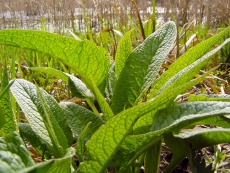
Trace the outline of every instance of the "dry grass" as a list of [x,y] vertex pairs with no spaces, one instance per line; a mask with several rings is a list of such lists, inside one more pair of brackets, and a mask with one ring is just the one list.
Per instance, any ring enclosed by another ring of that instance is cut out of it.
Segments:
[[[45,24],[51,24],[54,30],[60,30],[64,27],[69,27],[75,30],[81,30],[86,27],[87,20],[89,26],[92,30],[96,26],[96,30],[101,30],[104,26],[104,22],[107,21],[111,27],[120,21],[120,25],[125,25],[130,15],[136,20],[134,8],[130,0],[56,0],[4,0],[0,0],[0,28],[17,28],[40,29],[37,27],[41,22],[41,18]],[[230,12],[230,0],[157,0],[157,5],[164,8],[164,13],[162,14],[157,13],[157,17],[161,16],[166,21],[172,18],[176,20],[182,25],[188,22],[194,21],[198,24],[201,24],[208,28],[212,27],[213,28],[219,27],[220,24],[225,25],[229,25]],[[136,0],[139,10],[141,11],[142,19],[149,19],[151,15],[147,8],[151,6],[151,0],[140,1],[142,0]],[[83,13],[85,9],[85,14],[79,12],[80,8]]]

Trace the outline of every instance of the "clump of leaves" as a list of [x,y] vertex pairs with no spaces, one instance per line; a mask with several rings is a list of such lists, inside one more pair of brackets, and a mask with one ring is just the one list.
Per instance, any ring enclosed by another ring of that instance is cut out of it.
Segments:
[[[19,124],[20,131],[27,140],[44,156],[45,162],[33,166],[29,165],[20,168],[21,172],[47,169],[46,165],[52,164],[46,172],[51,172],[58,169],[67,172],[91,173],[98,172],[104,173],[111,166],[116,172],[138,172],[141,168],[143,160],[146,173],[157,173],[161,142],[163,139],[173,152],[173,159],[164,172],[170,172],[182,159],[190,154],[186,147],[189,142],[192,147],[192,151],[203,147],[229,141],[229,123],[230,103],[222,101],[202,100],[179,104],[174,101],[176,97],[198,83],[218,67],[212,69],[197,78],[193,78],[206,64],[213,56],[217,52],[230,41],[229,38],[217,47],[218,41],[228,33],[230,27],[190,49],[174,62],[167,71],[157,79],[159,69],[173,46],[176,38],[176,27],[173,22],[169,22],[149,36],[142,44],[132,50],[130,37],[131,31],[124,35],[118,46],[115,62],[111,62],[110,58],[105,55],[103,49],[86,40],[76,40],[49,33],[37,31],[11,30],[0,31],[0,44],[9,45],[39,51],[53,57],[72,68],[81,78],[81,80],[72,75],[50,68],[32,68],[35,70],[55,75],[68,83],[73,94],[78,97],[86,99],[93,111],[69,102],[58,103],[42,89],[23,79],[16,79],[10,88],[11,92],[24,113],[29,124]],[[222,127],[183,134],[180,130],[194,123],[210,124]],[[79,166],[72,165],[71,158],[74,152],[71,146],[73,139],[73,134],[78,136],[76,154],[80,162]],[[103,118],[93,103],[93,98],[96,98],[102,112]],[[4,155],[0,155],[0,163],[4,161]],[[148,99],[142,104],[143,95]],[[9,163],[2,167],[12,167]],[[5,149],[13,155],[13,151]],[[53,162],[51,156],[56,157]],[[0,139],[5,140],[5,135]]]

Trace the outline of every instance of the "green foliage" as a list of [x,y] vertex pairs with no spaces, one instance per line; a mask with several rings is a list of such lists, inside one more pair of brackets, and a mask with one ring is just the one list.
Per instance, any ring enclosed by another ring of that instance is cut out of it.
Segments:
[[[115,61],[110,63],[109,58],[104,55],[104,51],[90,42],[71,39],[53,34],[37,31],[16,31],[10,30],[0,31],[0,44],[15,46],[44,53],[62,62],[77,73],[77,77],[56,69],[39,67],[28,68],[54,76],[61,79],[69,85],[72,95],[86,100],[93,111],[70,102],[57,103],[52,96],[37,86],[23,79],[16,79],[10,88],[12,94],[26,117],[28,124],[19,123],[20,134],[29,141],[39,153],[44,155],[47,160],[43,163],[34,165],[19,165],[21,172],[39,171],[54,172],[58,170],[62,172],[95,173],[104,173],[110,167],[120,173],[125,172],[139,172],[143,161],[147,172],[157,172],[161,147],[161,143],[163,139],[173,152],[173,159],[165,171],[170,172],[184,157],[188,157],[194,170],[210,171],[210,168],[194,156],[194,151],[200,148],[225,142],[229,142],[229,123],[230,103],[220,97],[219,100],[212,101],[206,97],[198,97],[190,102],[180,104],[174,101],[176,97],[200,82],[211,73],[218,68],[218,66],[194,78],[210,59],[217,52],[230,41],[229,38],[217,47],[217,43],[230,31],[228,28],[190,49],[174,62],[166,72],[159,76],[159,69],[176,41],[176,27],[173,22],[169,22],[152,34],[141,44],[132,51],[130,35],[132,30],[125,34],[119,43]],[[223,128],[206,129],[192,132],[179,132],[193,125],[202,123],[216,125]],[[74,153],[80,162],[79,166],[71,166]],[[73,142],[73,134],[76,140],[76,152],[70,146]],[[99,105],[100,109],[92,103],[94,98]],[[7,165],[3,165],[3,169],[12,169]],[[53,160],[48,157],[53,156],[58,159]],[[27,154],[26,159],[32,159]],[[5,158],[3,153],[0,158]],[[6,124],[2,123],[1,128]],[[148,98],[146,102],[143,98]]]
[[0,121],[1,119],[0,126],[0,136],[3,136],[7,134],[16,130],[17,128],[12,109],[10,99],[9,87],[11,86],[13,82],[12,81],[9,85],[8,77],[7,66],[5,62],[5,65],[3,69],[3,73],[1,82],[0,95]]
[[1,173],[8,172],[15,172],[19,170],[27,167],[32,166],[35,164],[31,157],[30,157],[29,153],[26,148],[23,141],[20,137],[16,132],[12,132],[14,133],[9,133],[4,137],[0,137],[0,167],[1,167],[0,171]]
[[156,76],[163,62],[170,50],[176,38],[176,27],[173,22],[169,22],[160,29],[147,38],[144,42],[140,45],[131,53],[126,61],[119,78],[118,79],[111,102],[111,107],[114,113],[116,114],[137,104],[140,100],[146,90],[150,87]]

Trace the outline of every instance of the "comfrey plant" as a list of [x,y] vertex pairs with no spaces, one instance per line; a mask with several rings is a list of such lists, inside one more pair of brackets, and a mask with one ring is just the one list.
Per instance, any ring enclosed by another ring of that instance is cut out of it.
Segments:
[[[104,173],[111,169],[116,172],[139,172],[143,165],[146,173],[156,173],[158,168],[162,141],[173,151],[173,159],[164,172],[170,172],[182,160],[186,157],[190,158],[190,163],[194,172],[201,170],[209,172],[213,171],[211,166],[206,167],[194,158],[194,151],[203,147],[230,141],[229,117],[230,109],[229,97],[218,96],[218,102],[215,96],[195,96],[188,102],[180,104],[174,101],[176,97],[198,83],[218,67],[212,69],[198,77],[193,78],[221,48],[228,43],[230,39],[225,40],[222,44],[216,46],[219,41],[229,32],[229,28],[191,48],[173,63],[168,70],[158,77],[159,69],[173,46],[176,39],[176,25],[172,22],[168,22],[152,34],[141,44],[132,50],[130,35],[132,31],[127,32],[119,42],[114,63],[104,53],[103,49],[86,40],[82,41],[45,32],[20,30],[0,30],[0,44],[13,46],[41,52],[55,58],[67,66],[82,79],[81,80],[73,75],[55,69],[42,67],[33,67],[29,69],[53,75],[68,83],[72,94],[79,98],[84,98],[91,107],[92,111],[71,102],[63,102],[57,103],[55,99],[41,88],[23,79],[16,79],[8,82],[7,65],[3,70],[0,100],[1,131],[0,144],[0,172],[66,172],[89,173]],[[13,112],[10,103],[10,93],[17,102],[24,114],[28,123],[22,123],[16,124]],[[44,162],[35,165],[18,132],[43,156]],[[180,130],[194,124],[211,124],[222,128],[205,129],[191,132],[181,132]],[[95,98],[99,104],[101,112],[92,104]],[[72,160],[75,154],[80,164],[76,165]],[[77,145],[72,145],[75,139]],[[147,100],[143,102],[143,95]]]

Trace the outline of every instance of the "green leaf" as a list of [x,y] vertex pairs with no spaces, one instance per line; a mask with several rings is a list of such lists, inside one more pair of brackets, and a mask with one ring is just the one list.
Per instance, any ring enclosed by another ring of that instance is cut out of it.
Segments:
[[203,102],[199,101],[201,102],[191,102],[172,107],[166,108],[159,111],[154,117],[154,122],[152,127],[152,131],[153,131],[170,128],[174,126],[175,124],[176,129],[174,127],[174,130],[178,130],[184,127],[189,125],[193,122],[196,122],[202,120],[206,118],[209,118],[213,116],[218,116],[222,115],[229,114],[230,108],[229,109],[230,103],[226,102],[214,102],[216,101],[210,102]]
[[112,99],[114,91],[117,81],[117,79],[115,71],[115,62],[111,62],[111,66],[108,72],[108,77],[106,85],[106,89],[105,93],[109,103],[111,102],[111,97]]
[[1,87],[2,87],[0,91],[0,118],[1,122],[0,129],[0,136],[4,136],[4,135],[12,132],[17,130],[16,121],[16,120],[13,113],[11,105],[10,93],[9,92],[9,87],[12,85],[13,81],[9,83],[8,76],[7,67],[6,63],[3,69],[3,74],[1,82]]
[[[46,144],[49,151],[55,156],[59,156],[60,153],[57,153],[57,150],[52,146],[54,145],[52,142],[46,127],[42,118],[43,115],[44,117],[44,110],[42,106],[42,104],[37,92],[36,87],[35,85],[25,80],[21,79],[16,79],[14,83],[10,88],[12,93],[25,115],[25,116],[34,132],[42,139],[42,143]],[[69,144],[73,143],[72,142],[72,136],[71,131],[67,124],[67,121],[65,115],[63,111],[59,106],[57,102],[55,101],[53,97],[52,97],[44,91],[42,93],[49,108],[55,117],[56,120],[63,131],[65,135],[65,138],[67,138]]]
[[198,95],[193,94],[189,95],[188,101],[192,102],[193,101],[230,101],[230,96],[227,94],[215,94],[203,95],[205,94],[201,95],[203,94]]
[[[189,88],[205,77],[208,74],[206,74],[190,82],[183,86],[176,88],[169,93],[165,93],[158,96],[151,102],[136,106],[127,110],[123,111],[111,119],[104,125],[99,128],[86,144],[86,154],[89,160],[82,163],[79,168],[77,172],[84,173],[99,173],[97,172],[103,173],[110,161],[118,150],[125,139],[132,129],[133,126],[137,119],[146,114],[154,110],[156,110],[163,105],[166,105],[172,102],[179,93]],[[145,145],[140,148],[142,151],[142,148],[147,147],[146,144],[151,143],[155,139],[155,134],[154,138],[149,138],[149,143],[144,143]],[[160,132],[156,141],[162,139]]]
[[64,63],[77,72],[81,76],[84,83],[90,88],[90,83],[87,76],[92,75],[95,82],[100,89],[103,90],[105,83],[105,81],[110,64],[109,62],[109,58],[105,56],[103,48],[95,46],[94,44],[86,40],[82,41],[76,40],[72,38],[64,37],[57,34],[49,33],[41,31],[23,30],[0,30],[0,44],[14,46],[41,52],[57,59]]
[[[0,129],[4,126],[5,122],[5,115],[1,106],[0,107]],[[0,136],[2,136],[1,134]]]
[[220,49],[228,43],[230,42],[230,39],[227,39],[219,46],[206,54],[202,57],[186,67],[170,79],[167,81],[157,93],[158,94],[162,92],[167,92],[173,88],[180,86],[186,83],[192,79],[199,71],[200,70],[205,66],[212,57],[212,55],[219,51]]
[[100,118],[95,114],[91,111],[83,107],[78,105],[71,102],[61,102],[60,105],[65,113],[67,117],[67,120],[68,124],[75,133],[77,133],[77,135],[80,135],[85,127],[90,121],[91,123],[91,124],[88,128],[86,135],[85,134],[86,139],[89,139],[98,129],[103,123],[102,119]]
[[224,115],[230,113],[230,103],[226,102],[194,102],[190,103],[181,104],[177,106],[168,107],[157,112],[154,117],[153,126],[151,132],[144,134],[136,135],[132,135],[126,138],[124,144],[123,148],[128,152],[135,152],[135,155],[131,161],[130,159],[130,164],[144,151],[154,144],[156,142],[163,138],[164,134],[179,130],[189,125],[204,119]]
[[74,76],[56,69],[48,67],[31,67],[28,69],[32,70],[42,72],[56,77],[59,78],[65,82],[69,84],[70,89],[74,96],[77,96],[79,98],[84,98],[93,97],[92,93],[90,91],[86,86],[81,80]]
[[229,128],[230,121],[229,117],[228,119],[227,116],[215,116],[217,117],[213,117],[202,120],[191,125],[194,125],[192,126],[197,125],[211,125],[225,128]]
[[44,144],[41,143],[42,139],[38,136],[37,135],[33,130],[29,124],[21,123],[17,124],[19,125],[20,135],[28,141],[36,150],[40,155],[44,154],[42,153],[44,149]]
[[111,103],[111,107],[115,115],[123,110],[131,107],[136,104],[141,99],[142,95],[150,86],[154,80],[163,62],[170,50],[176,38],[176,27],[173,22],[169,22],[155,32],[150,36],[130,54],[122,71],[116,85],[113,97]]
[[72,159],[75,153],[75,149],[71,147],[70,147],[67,152],[67,153],[64,157],[57,159],[48,160],[48,161],[41,163],[35,165],[21,170],[16,173],[19,173],[54,173],[58,172],[65,173],[71,173],[72,171],[71,169]]
[[42,94],[42,90],[41,90],[37,87],[38,98],[39,98],[41,105],[40,105],[45,113],[41,114],[43,121],[51,139],[53,146],[57,151],[57,157],[61,157],[65,155],[66,154],[66,150],[68,147],[68,142],[66,138],[64,133],[58,123],[54,115],[55,112],[52,112],[52,109],[47,105],[49,105],[47,101],[49,99],[48,97],[45,99],[46,96]]
[[28,151],[25,146],[23,141],[18,134],[19,133],[14,132],[12,133],[10,133],[4,137],[0,137],[0,173],[6,173],[17,172],[17,171],[26,167],[31,166],[35,164],[30,155]]
[[131,34],[133,31],[133,29],[129,31],[125,33],[125,34],[121,39],[118,45],[115,58],[115,69],[117,77],[118,80],[120,75],[120,74],[123,69],[128,58],[132,50],[132,46],[131,37],[130,39]]
[[104,119],[107,121],[114,116],[114,115],[110,107],[105,98],[101,93],[94,82],[92,78],[91,79],[91,80],[93,88],[93,92],[94,92],[98,102],[102,111]]
[[49,75],[54,76],[62,80],[67,83],[68,83],[68,76],[63,72],[59,70],[49,67],[29,67],[30,70],[35,71],[41,72]]
[[[154,116],[157,110],[156,110],[154,110],[149,113],[139,118],[135,125],[134,126],[134,134],[139,134],[148,133],[150,130],[152,125],[153,119]],[[181,93],[185,92],[187,90],[198,83],[198,82],[202,80],[209,74],[214,70],[217,68],[214,68],[209,71],[201,76],[195,79],[194,79],[187,83],[178,87],[179,89],[180,87],[180,91],[178,93],[177,89],[173,89],[167,92],[163,92],[160,94],[165,94],[170,93],[176,91],[177,91],[178,94]],[[158,110],[161,109],[165,108],[167,105],[160,105],[158,108]],[[171,103],[170,102],[171,106],[176,103],[172,102]],[[154,100],[153,98],[152,100]]]
[[10,81],[8,85],[1,91],[0,95],[0,99],[2,99],[4,95],[8,92],[11,86],[14,82],[14,80]]
[[89,98],[93,97],[93,95],[90,91],[82,81],[76,77],[72,75],[68,75],[69,77],[68,81],[69,87],[73,95],[79,98]]
[[91,123],[90,121],[85,127],[79,137],[77,141],[76,148],[77,148],[76,153],[77,157],[78,155],[78,160],[81,162],[85,161],[84,160],[84,156],[85,144],[85,140],[84,140],[88,130],[88,128]]
[[225,35],[230,31],[230,27],[229,27],[215,36],[208,39],[190,49],[184,54],[180,57],[171,65],[167,71],[162,74],[160,78],[159,78],[152,84],[152,88],[149,97],[150,99],[155,97],[159,90],[164,86],[166,82],[168,82],[170,78],[171,78],[177,74],[182,70],[188,66],[193,63],[202,56],[211,48]]

